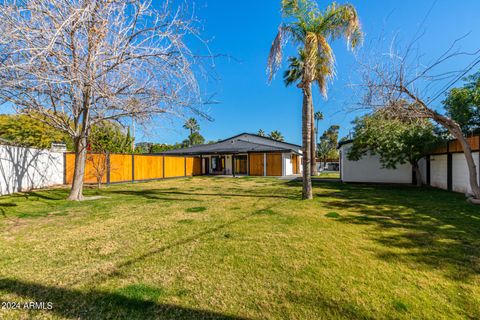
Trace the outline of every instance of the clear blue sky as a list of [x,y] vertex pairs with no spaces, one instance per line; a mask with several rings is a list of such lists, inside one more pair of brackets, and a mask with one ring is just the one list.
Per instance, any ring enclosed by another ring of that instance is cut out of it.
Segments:
[[[215,99],[220,103],[207,107],[215,122],[200,120],[201,132],[207,140],[225,138],[241,132],[256,132],[261,128],[268,132],[272,130],[280,130],[289,142],[301,144],[301,92],[295,87],[285,88],[280,73],[272,84],[268,85],[265,71],[268,52],[281,18],[279,10],[280,0],[247,0],[237,1],[215,0],[196,0],[195,11],[201,22],[203,38],[209,40],[209,47],[213,52],[231,55],[236,59],[221,58],[217,60],[215,70],[218,80],[210,80],[203,88],[210,93],[216,94]],[[454,40],[468,32],[472,32],[462,43],[463,48],[468,49],[480,47],[480,24],[477,16],[480,11],[480,1],[476,0],[455,1],[451,0],[402,0],[352,0],[359,13],[366,36],[364,40],[377,39],[382,32],[391,35],[397,33],[406,40],[419,29],[419,26],[434,3],[433,8],[424,25],[426,32],[421,41],[421,48],[425,61],[429,61],[441,54]],[[351,127],[351,122],[357,114],[347,111],[356,100],[349,85],[355,77],[355,59],[342,42],[333,44],[337,59],[337,77],[329,88],[329,99],[325,102],[315,90],[314,107],[323,112],[325,116],[319,127],[320,133],[334,123],[341,126],[341,135],[347,135]],[[166,122],[156,123],[155,127],[139,135],[137,141],[151,141],[171,143],[185,139],[187,135],[186,130],[181,129],[181,122]],[[451,67],[461,67],[465,62],[460,59]],[[318,1],[323,6],[331,1]]]

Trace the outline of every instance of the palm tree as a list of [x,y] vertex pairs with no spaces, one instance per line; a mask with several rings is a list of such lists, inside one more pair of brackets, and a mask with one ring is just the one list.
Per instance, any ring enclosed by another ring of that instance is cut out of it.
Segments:
[[290,69],[285,80],[291,83],[297,83],[297,87],[301,89],[303,93],[302,120],[303,162],[303,189],[302,193],[303,199],[312,199],[311,169],[313,126],[314,119],[313,114],[312,89],[312,83],[316,82],[323,96],[327,96],[327,83],[335,76],[335,57],[328,41],[335,40],[342,37],[346,38],[348,47],[353,49],[362,41],[362,34],[358,15],[355,8],[351,4],[340,5],[333,3],[323,11],[319,10],[317,3],[313,0],[282,0],[281,5],[284,20],[279,27],[278,33],[273,42],[270,52],[267,70],[270,82],[281,65],[283,47],[288,37],[295,44],[299,46],[299,56],[295,58],[290,58]]
[[259,129],[258,133],[256,134],[263,137],[265,137],[266,136],[265,131],[263,129]]
[[190,137],[193,137],[195,133],[198,133],[200,129],[200,127],[196,119],[194,118],[189,118],[182,127],[190,131],[190,133],[188,141],[189,141],[189,146],[193,145],[192,138]]
[[315,144],[317,144],[319,143],[318,138],[318,125],[319,121],[324,119],[324,116],[322,112],[318,111],[314,113],[314,118],[316,122],[315,131],[316,136],[315,139]]
[[283,136],[279,131],[275,130],[276,131],[272,131],[269,135],[269,138],[279,141],[283,142],[284,141],[284,137]]
[[196,132],[199,132],[200,128],[200,127],[196,119],[194,118],[189,118],[185,123],[183,126],[184,129],[190,130],[190,135]]
[[[284,73],[284,81],[287,87],[291,85],[298,82],[302,77],[303,69],[304,67],[305,55],[303,51],[299,51],[299,57],[289,57],[289,67]],[[316,116],[320,116],[323,121],[323,114],[320,112],[316,112],[312,118],[311,129],[311,138],[316,137],[314,142],[311,143],[311,155],[312,159],[310,167],[311,175],[317,175],[318,172],[316,164],[316,160],[318,135],[318,130],[315,128],[318,127],[318,120],[316,126],[313,120],[317,120]],[[319,74],[322,72],[323,65],[319,59],[317,66]],[[311,107],[313,114],[313,101]]]

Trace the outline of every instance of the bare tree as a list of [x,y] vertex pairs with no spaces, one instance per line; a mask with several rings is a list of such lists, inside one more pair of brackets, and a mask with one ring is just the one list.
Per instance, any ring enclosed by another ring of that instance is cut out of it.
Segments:
[[[421,63],[416,43],[420,37],[401,50],[397,42],[393,41],[386,52],[373,51],[369,54],[368,58],[361,62],[362,74],[363,101],[360,105],[376,110],[380,109],[391,117],[398,118],[430,119],[446,129],[455,138],[460,142],[464,152],[469,172],[469,180],[474,199],[480,199],[480,190],[477,178],[477,169],[472,154],[472,149],[459,124],[447,116],[439,112],[438,98],[445,94],[452,86],[472,70],[475,66],[480,65],[480,50],[470,53],[461,51],[457,44],[462,38],[455,41],[445,52],[432,62],[427,65]],[[450,71],[439,71],[439,67],[458,56],[466,56],[472,58],[471,62],[466,66],[458,70]]]
[[125,118],[134,117],[136,121],[147,121],[162,113],[183,116],[189,111],[195,111],[195,104],[198,100],[199,90],[193,66],[197,61],[185,42],[185,37],[198,38],[194,20],[183,6],[174,10],[167,0],[158,8],[154,8],[150,1],[134,0],[110,0],[106,1],[86,0],[4,0],[0,5],[0,98],[2,102],[12,104],[18,112],[35,117],[55,128],[69,134],[74,139],[76,159],[72,188],[69,196],[69,200],[83,200],[83,180],[88,140],[92,126],[105,120],[121,121]]
[[97,188],[100,189],[104,178],[107,173],[108,168],[107,165],[107,156],[108,158],[107,152],[105,152],[101,153],[87,154],[86,159],[86,161],[90,163],[92,167],[93,175],[95,176],[97,183]]

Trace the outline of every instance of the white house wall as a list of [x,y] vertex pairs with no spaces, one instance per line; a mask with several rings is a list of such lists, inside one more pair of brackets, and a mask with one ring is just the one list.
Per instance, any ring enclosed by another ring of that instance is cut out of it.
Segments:
[[63,153],[53,152],[46,150],[8,146],[0,146],[0,195],[2,195],[55,185],[63,184],[64,170],[64,158]]
[[293,167],[292,158],[292,154],[287,153],[283,153],[282,155],[283,167],[283,175],[292,175],[293,173]]
[[225,173],[228,175],[233,173],[232,168],[232,157],[231,155],[227,155],[226,157],[225,155]]
[[342,181],[347,182],[383,183],[398,183],[407,184],[412,182],[412,168],[410,164],[398,165],[396,169],[390,169],[382,168],[382,166],[378,155],[373,155],[367,154],[358,161],[354,161],[348,160],[347,155],[351,147],[351,144],[346,144],[341,147],[341,177]]

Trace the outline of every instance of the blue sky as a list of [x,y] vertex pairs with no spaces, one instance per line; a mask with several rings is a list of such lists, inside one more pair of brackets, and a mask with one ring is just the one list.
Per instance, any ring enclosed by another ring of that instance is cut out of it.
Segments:
[[[219,103],[208,107],[208,113],[216,120],[212,122],[200,120],[201,132],[207,140],[225,138],[241,132],[256,132],[261,128],[268,132],[272,130],[280,130],[289,142],[301,144],[301,91],[294,87],[286,88],[283,83],[280,72],[271,85],[267,84],[266,63],[268,52],[280,21],[279,0],[247,0],[237,1],[215,0],[199,0],[194,2],[196,15],[201,22],[203,39],[209,40],[209,47],[215,53],[230,55],[235,59],[220,58],[216,61],[215,72],[217,79],[211,79],[206,83],[202,81],[203,89],[213,95]],[[472,33],[461,42],[464,49],[473,49],[480,45],[480,26],[478,20],[480,9],[480,1],[476,0],[455,1],[451,0],[401,0],[352,0],[359,13],[365,34],[365,41],[378,38],[380,34],[392,35],[398,33],[399,37],[408,40],[419,28],[427,13],[432,9],[424,25],[426,32],[419,43],[424,61],[430,61],[446,50],[454,40],[468,32]],[[337,77],[329,88],[329,99],[324,101],[315,90],[314,95],[315,109],[324,112],[325,118],[319,126],[320,133],[334,123],[341,126],[341,136],[348,134],[351,129],[351,122],[358,113],[353,113],[348,110],[356,102],[350,84],[356,80],[355,58],[342,41],[333,44],[337,59]],[[179,121],[159,121],[150,129],[137,135],[137,141],[151,141],[171,143],[185,139],[188,133],[182,129]],[[451,62],[448,67],[462,67],[466,60],[458,59]],[[330,1],[319,1],[320,5],[326,5]]]

